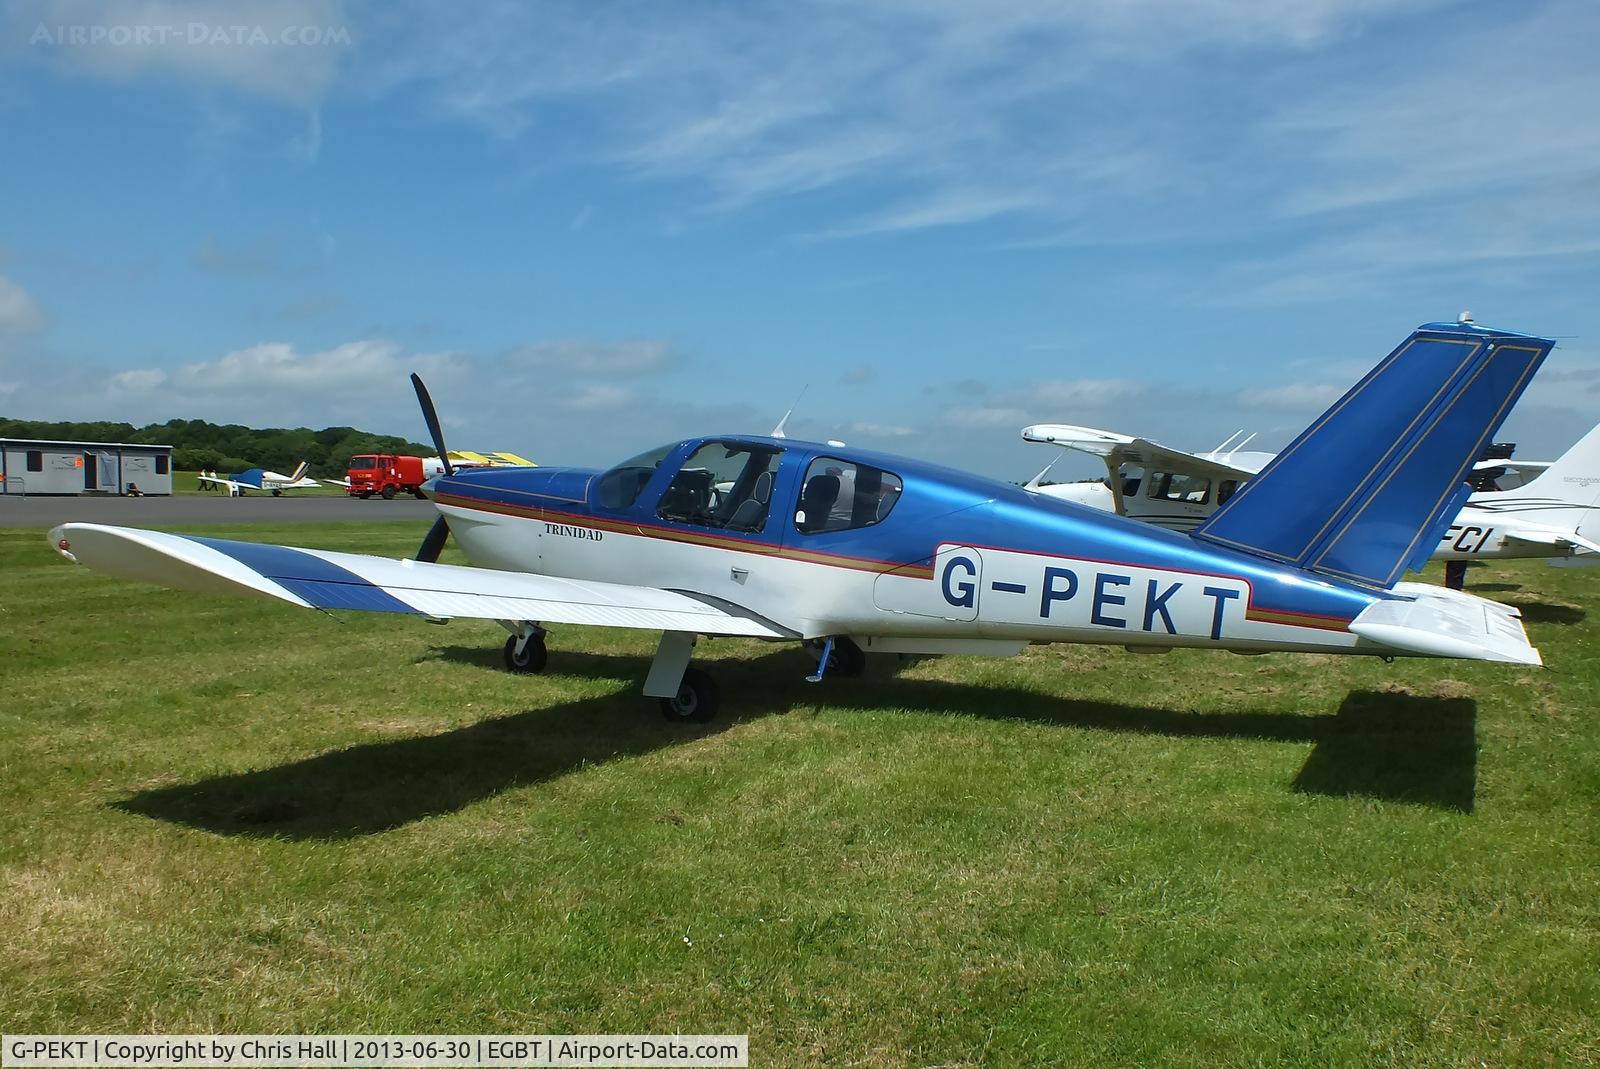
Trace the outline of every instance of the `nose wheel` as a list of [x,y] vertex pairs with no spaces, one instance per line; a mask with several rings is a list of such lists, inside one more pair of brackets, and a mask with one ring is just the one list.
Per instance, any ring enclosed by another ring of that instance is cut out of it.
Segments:
[[543,633],[535,633],[527,638],[525,642],[517,635],[510,636],[504,647],[504,659],[507,669],[515,673],[535,674],[543,671],[547,663],[548,653]]
[[705,671],[690,667],[685,669],[676,695],[659,698],[662,714],[669,721],[681,723],[704,723],[714,719],[719,705],[719,693],[714,681]]

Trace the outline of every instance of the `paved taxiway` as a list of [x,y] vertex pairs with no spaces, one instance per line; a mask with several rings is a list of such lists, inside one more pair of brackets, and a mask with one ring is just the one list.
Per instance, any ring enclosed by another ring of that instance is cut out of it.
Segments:
[[407,498],[388,501],[378,499],[364,500],[341,497],[210,497],[197,495],[165,497],[27,497],[0,496],[0,528],[28,528],[45,529],[62,522],[81,521],[128,526],[168,526],[204,524],[298,522],[406,521],[425,524],[437,516],[431,502]]

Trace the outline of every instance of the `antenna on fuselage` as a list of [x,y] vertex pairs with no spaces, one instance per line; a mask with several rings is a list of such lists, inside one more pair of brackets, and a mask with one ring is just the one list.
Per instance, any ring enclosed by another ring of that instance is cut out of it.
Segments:
[[780,439],[786,438],[785,428],[787,422],[808,388],[809,384],[804,384],[795,400],[771,432],[769,437]]

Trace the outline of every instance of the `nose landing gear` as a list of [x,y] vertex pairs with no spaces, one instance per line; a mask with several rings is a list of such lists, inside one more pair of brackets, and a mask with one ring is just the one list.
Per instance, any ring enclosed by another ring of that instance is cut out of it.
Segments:
[[512,631],[503,648],[503,655],[506,668],[513,673],[534,674],[542,672],[546,666],[548,658],[544,629],[537,624],[528,622],[514,623],[502,621],[503,625]]

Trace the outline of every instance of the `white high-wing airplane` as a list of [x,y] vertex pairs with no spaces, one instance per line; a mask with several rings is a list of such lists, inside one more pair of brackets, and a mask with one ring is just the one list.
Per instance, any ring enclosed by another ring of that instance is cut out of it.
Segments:
[[[1190,454],[1141,438],[1073,425],[1040,424],[1023,429],[1023,439],[1098,456],[1107,465],[1108,477],[1102,481],[1044,484],[1044,471],[1027,485],[1042,494],[1095,507],[1176,530],[1194,530],[1250,478],[1268,468],[1276,454],[1222,448],[1205,454]],[[1506,468],[1526,477],[1516,489],[1473,492],[1447,528],[1441,527],[1431,559],[1458,562],[1484,558],[1562,557],[1600,551],[1600,431],[1598,424],[1556,462],[1479,461],[1476,470]]]
[[289,476],[259,468],[252,468],[238,474],[227,476],[198,476],[200,482],[226,487],[230,496],[242,496],[250,490],[268,491],[274,496],[280,496],[286,490],[321,487],[318,480],[307,476],[309,465],[307,461],[301,461]]

